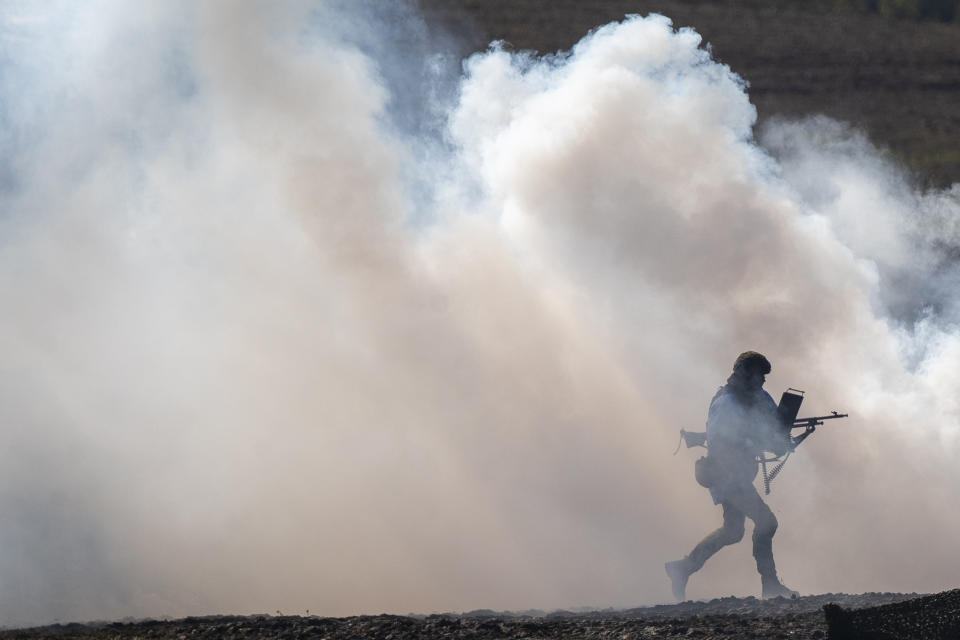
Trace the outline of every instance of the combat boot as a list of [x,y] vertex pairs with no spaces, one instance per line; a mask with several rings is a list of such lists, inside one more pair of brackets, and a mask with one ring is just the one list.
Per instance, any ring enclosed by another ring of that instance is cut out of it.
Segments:
[[781,583],[777,577],[762,577],[762,599],[766,600],[781,597],[788,599],[795,599],[799,597],[799,592],[790,589]]
[[688,580],[693,571],[690,567],[690,560],[686,557],[682,559],[665,563],[665,569],[667,574],[671,581],[672,591],[674,598],[679,602],[683,602],[686,600],[685,591]]

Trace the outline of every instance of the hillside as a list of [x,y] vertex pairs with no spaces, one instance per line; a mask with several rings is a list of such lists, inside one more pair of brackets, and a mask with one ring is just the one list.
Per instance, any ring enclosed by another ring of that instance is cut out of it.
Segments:
[[469,48],[480,49],[490,40],[502,39],[514,48],[550,52],[569,48],[590,29],[633,13],[659,12],[671,17],[676,27],[693,26],[711,46],[715,56],[750,82],[750,95],[762,120],[778,116],[797,117],[819,113],[849,122],[866,131],[875,144],[888,149],[914,172],[918,183],[941,186],[960,181],[960,23],[898,19],[881,15],[823,9],[822,3],[642,0],[424,0],[420,1],[427,14],[465,39]]

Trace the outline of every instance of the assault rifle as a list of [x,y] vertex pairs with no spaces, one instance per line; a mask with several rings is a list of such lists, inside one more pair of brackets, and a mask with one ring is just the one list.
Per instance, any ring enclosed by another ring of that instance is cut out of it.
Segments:
[[[762,467],[766,495],[770,493],[770,483],[780,472],[793,450],[815,431],[817,426],[823,425],[824,421],[849,417],[834,410],[828,415],[800,418],[796,417],[805,392],[789,387],[782,395],[778,408],[778,414],[780,426],[790,443],[790,448],[786,453],[769,458],[762,454],[757,458]],[[681,429],[680,433],[681,437],[680,442],[685,443],[688,449],[697,446],[706,447],[706,432],[694,432]],[[805,429],[799,436],[791,436],[792,429]],[[779,463],[768,472],[767,465],[770,461]],[[679,442],[674,455],[680,450]]]
[[[778,414],[782,428],[790,439],[794,449],[827,420],[845,418],[849,415],[833,411],[828,415],[800,418],[796,417],[805,392],[789,387],[782,395],[778,408]],[[695,432],[681,429],[681,442],[685,443],[688,449],[697,446],[706,447],[706,432]],[[804,429],[803,433],[798,436],[791,436],[790,431],[800,428]]]

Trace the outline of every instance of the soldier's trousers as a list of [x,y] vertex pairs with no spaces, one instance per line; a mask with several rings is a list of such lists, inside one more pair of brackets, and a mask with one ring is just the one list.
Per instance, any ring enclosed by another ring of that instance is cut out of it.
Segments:
[[777,520],[770,508],[765,504],[753,484],[748,484],[722,492],[720,503],[723,509],[723,526],[711,533],[698,544],[688,556],[688,567],[691,573],[700,569],[709,558],[725,546],[737,543],[742,539],[745,531],[745,519],[749,518],[754,522],[753,543],[753,552],[759,573],[765,578],[777,578],[772,548],[772,540],[778,525]]

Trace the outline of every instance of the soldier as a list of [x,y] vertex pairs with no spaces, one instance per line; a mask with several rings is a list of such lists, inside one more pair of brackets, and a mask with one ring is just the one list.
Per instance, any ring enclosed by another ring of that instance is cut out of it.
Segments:
[[717,391],[709,407],[707,423],[707,456],[697,462],[697,481],[709,488],[715,504],[723,507],[723,526],[707,536],[685,558],[666,563],[665,567],[672,584],[673,594],[678,601],[684,601],[687,581],[709,558],[723,547],[739,542],[744,534],[746,517],[754,521],[753,552],[762,583],[762,598],[782,597],[795,598],[798,594],[784,586],[777,577],[772,548],[772,540],[778,525],[776,517],[761,498],[753,483],[758,471],[758,457],[767,450],[779,456],[793,447],[788,435],[778,425],[777,404],[762,387],[771,368],[769,361],[760,353],[748,351],[738,357],[726,384]]

